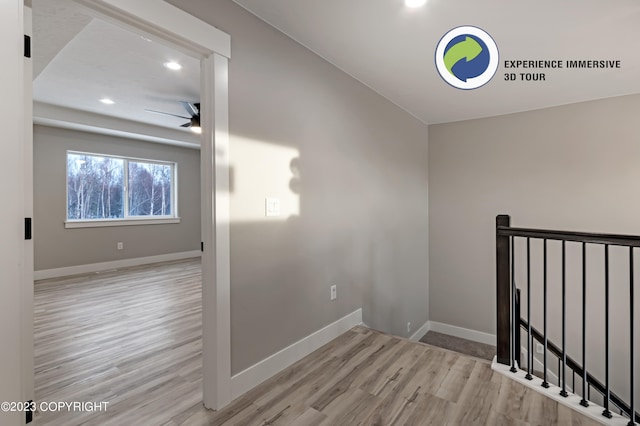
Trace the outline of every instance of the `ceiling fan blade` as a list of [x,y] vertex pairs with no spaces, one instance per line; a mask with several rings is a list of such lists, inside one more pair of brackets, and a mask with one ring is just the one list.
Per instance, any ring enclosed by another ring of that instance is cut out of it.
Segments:
[[[193,104],[189,102],[181,101],[180,102],[188,113],[193,117],[194,116],[199,116],[199,104]],[[198,107],[195,106],[198,105]]]
[[189,119],[192,117],[187,117],[170,113],[169,113],[158,111],[146,109],[144,110],[151,113],[166,115],[185,119]]

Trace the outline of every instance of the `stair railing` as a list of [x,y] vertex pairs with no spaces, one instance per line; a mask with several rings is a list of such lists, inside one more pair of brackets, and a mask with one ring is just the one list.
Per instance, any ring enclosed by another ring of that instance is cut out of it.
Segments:
[[[640,246],[640,237],[634,236],[521,228],[511,227],[509,215],[500,215],[496,217],[497,339],[497,362],[511,367],[511,372],[517,372],[521,365],[520,329],[525,329],[527,333],[527,346],[526,379],[533,380],[533,340],[543,344],[543,376],[541,386],[548,388],[548,352],[558,358],[558,384],[562,398],[568,396],[566,374],[567,366],[572,372],[574,384],[571,389],[575,392],[575,375],[582,379],[582,397],[580,404],[586,407],[591,399],[590,390],[595,389],[604,397],[603,417],[611,418],[610,404],[615,405],[622,415],[629,417],[629,426],[640,424],[640,415],[635,409],[635,362],[634,323],[635,319],[634,302],[634,249]],[[629,378],[630,402],[625,402],[610,389],[610,271],[609,246],[627,247],[629,255]],[[587,371],[586,326],[587,310],[586,247],[593,244],[604,245],[604,273],[603,282],[605,297],[605,349],[604,384]],[[567,327],[566,314],[567,292],[566,263],[566,242],[581,243],[582,296],[582,320],[581,329],[582,359],[580,364],[567,354]],[[561,259],[562,313],[561,311],[562,343],[558,346],[549,340],[547,333],[548,312],[547,241],[560,241],[562,249]],[[539,331],[531,325],[531,239],[543,240],[543,332]],[[520,290],[516,288],[515,271],[515,242],[516,237],[526,239],[526,283],[527,301],[526,318],[521,318]]]

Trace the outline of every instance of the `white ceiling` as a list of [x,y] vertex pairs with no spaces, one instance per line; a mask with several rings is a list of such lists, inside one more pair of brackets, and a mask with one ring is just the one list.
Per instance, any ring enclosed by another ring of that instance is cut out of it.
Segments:
[[[470,0],[429,0],[425,8],[407,9],[401,0],[333,0],[313,1],[287,0],[233,0],[309,48],[426,123],[440,123],[496,115],[588,100],[640,92],[640,57],[636,44],[640,37],[640,0],[545,0],[531,1],[495,0],[489,2]],[[88,16],[70,0],[33,0],[34,22],[34,99],[39,102],[175,129],[186,120],[144,112],[151,109],[186,115],[178,101],[199,101],[199,61],[167,47]],[[479,89],[467,91],[452,88],[439,77],[434,66],[434,51],[439,40],[450,29],[461,25],[476,25],[490,33],[499,45],[501,64],[493,80]],[[504,72],[502,61],[507,59],[605,59],[622,60],[622,70],[545,70],[546,82],[507,82],[502,79]],[[168,70],[161,65],[168,60],[178,60],[184,67],[179,73]],[[109,106],[98,102],[101,97],[111,97],[117,104]]]
[[[430,0],[422,9],[407,9],[401,0],[333,0],[311,1],[289,0],[234,0],[234,1],[367,85],[426,123],[440,123],[496,115],[588,100],[640,92],[640,55],[637,44],[640,39],[640,1],[636,0],[496,0],[488,1],[466,0]],[[503,82],[504,69],[501,64],[493,81],[478,89],[467,91],[455,89],[443,81],[436,72],[434,54],[437,43],[448,30],[461,25],[478,26],[491,34],[498,46],[502,63],[505,59],[621,60],[622,70],[544,70],[546,82]]]
[[[145,109],[157,110],[184,116],[189,115],[178,101],[199,102],[200,61],[163,45],[100,20],[92,18],[70,0],[33,0],[33,13],[34,99],[37,103],[62,107],[61,111],[77,110],[177,130],[187,139],[191,137],[190,131],[178,127],[189,120],[163,115],[148,113]],[[184,67],[178,71],[172,71],[162,65],[168,61],[176,61]],[[103,98],[111,98],[116,104],[106,105],[99,101]],[[35,111],[53,111],[48,106]],[[177,132],[170,132],[173,139]]]

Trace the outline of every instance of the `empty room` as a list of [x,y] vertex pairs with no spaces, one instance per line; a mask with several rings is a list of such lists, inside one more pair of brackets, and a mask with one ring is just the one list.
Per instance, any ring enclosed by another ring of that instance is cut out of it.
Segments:
[[4,204],[0,212],[0,425],[278,425],[605,424],[633,426],[640,423],[638,291],[640,232],[636,183],[640,177],[637,117],[640,106],[640,59],[634,44],[640,35],[640,5],[637,1],[497,2],[418,0],[300,2],[292,0],[9,0],[0,5],[0,51],[6,62],[1,80],[4,164],[0,171]]

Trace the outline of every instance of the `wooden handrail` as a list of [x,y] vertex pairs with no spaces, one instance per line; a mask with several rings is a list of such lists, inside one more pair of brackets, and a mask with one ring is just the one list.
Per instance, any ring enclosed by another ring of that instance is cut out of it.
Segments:
[[[511,249],[509,236],[499,235],[496,231],[496,259],[497,269],[496,273],[497,317],[497,362],[503,364],[509,364],[511,359],[511,346],[512,342],[510,338],[511,332],[511,307],[510,260],[509,258]],[[500,215],[496,217],[496,228],[509,227],[511,218],[507,215]]]
[[[640,423],[640,415],[635,411],[634,342],[634,291],[636,287],[634,276],[634,252],[636,247],[640,248],[640,236],[579,232],[511,227],[509,215],[497,215],[496,220],[496,287],[497,309],[497,362],[506,365],[512,364],[510,371],[516,372],[520,359],[520,327],[525,326],[528,334],[527,343],[534,339],[539,342],[544,342],[546,338],[520,315],[519,310],[518,291],[515,281],[515,253],[514,242],[516,238],[526,238],[526,275],[527,301],[531,300],[530,259],[530,239],[544,240],[544,278],[543,282],[544,298],[543,308],[545,331],[547,326],[547,241],[562,241],[562,349],[547,340],[544,363],[546,371],[546,355],[548,350],[563,363],[563,368],[559,371],[562,390],[559,395],[566,396],[566,367],[582,378],[584,388],[592,387],[605,397],[603,417],[611,418],[609,403],[611,402],[630,417],[630,426]],[[586,244],[604,245],[605,335],[605,384],[601,383],[573,359],[568,356],[566,350],[566,242],[580,243],[582,247],[582,298],[583,310],[582,333],[582,352],[586,353],[585,345],[586,339]],[[630,403],[628,404],[611,391],[609,369],[610,304],[609,299],[609,246],[628,247],[629,257],[629,288],[630,324],[629,331],[630,353]],[[531,379],[532,356],[529,352],[528,357],[527,379]],[[589,405],[583,388],[581,406]],[[548,387],[545,371],[542,387]],[[530,313],[530,307],[527,307],[527,317]]]
[[591,243],[592,244],[605,244],[630,247],[640,247],[640,237],[636,236],[615,234],[607,234],[580,232],[576,232],[522,228],[515,228],[507,226],[502,226],[498,225],[496,228],[497,235],[507,237],[513,236],[518,237],[525,237],[554,240]]

